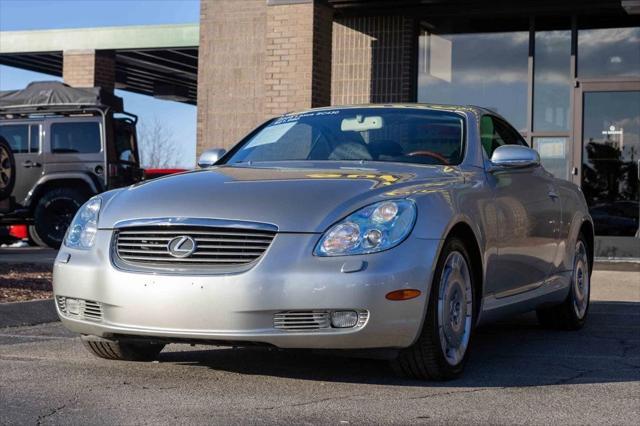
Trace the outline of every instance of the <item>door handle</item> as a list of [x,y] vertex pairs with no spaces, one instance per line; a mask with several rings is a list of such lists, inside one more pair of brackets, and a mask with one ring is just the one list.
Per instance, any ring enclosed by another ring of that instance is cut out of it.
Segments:
[[34,162],[30,160],[28,160],[22,163],[22,165],[23,167],[28,168],[37,167],[41,167],[41,164],[37,162]]
[[548,196],[552,199],[554,200],[559,198],[559,195],[554,191],[552,190],[548,192]]

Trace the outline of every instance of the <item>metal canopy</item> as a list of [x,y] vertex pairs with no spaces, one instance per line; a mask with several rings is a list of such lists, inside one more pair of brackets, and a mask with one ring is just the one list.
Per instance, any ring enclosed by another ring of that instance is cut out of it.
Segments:
[[62,76],[63,50],[109,50],[114,52],[116,71],[116,88],[137,93],[184,102],[195,105],[197,98],[197,80],[199,29],[199,24],[167,25],[91,28],[56,30],[32,31],[0,32],[0,64],[58,76]]
[[370,14],[403,14],[413,16],[484,16],[489,17],[498,15],[503,16],[558,14],[583,14],[596,15],[601,14],[622,16],[633,13],[634,0],[517,0],[417,0],[324,0],[338,11],[347,15]]

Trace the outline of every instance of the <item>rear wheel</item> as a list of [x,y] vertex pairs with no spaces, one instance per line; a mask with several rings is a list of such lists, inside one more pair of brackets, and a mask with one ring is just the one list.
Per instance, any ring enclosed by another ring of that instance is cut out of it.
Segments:
[[588,244],[584,236],[580,234],[576,243],[572,275],[571,278],[571,287],[568,296],[562,304],[548,308],[536,310],[537,317],[541,325],[550,328],[570,330],[577,330],[584,326],[588,312],[590,297],[590,280],[591,274],[588,255]]
[[30,229],[30,235],[35,244],[47,246],[54,248],[59,248],[66,232],[74,216],[77,211],[87,199],[85,195],[76,189],[70,188],[55,188],[46,193],[38,200],[34,213],[35,224]]
[[398,356],[392,363],[394,370],[401,375],[419,379],[434,380],[447,380],[460,376],[467,360],[475,318],[474,276],[472,272],[470,258],[463,242],[457,238],[451,238],[446,242],[437,264],[422,332],[417,341],[410,347],[402,350]]
[[94,355],[101,358],[112,360],[137,361],[150,361],[155,360],[165,345],[154,343],[137,343],[118,341],[99,338],[88,336],[82,336],[82,342],[86,349]]
[[16,174],[15,160],[10,145],[4,138],[0,136],[0,200],[2,200],[9,197],[13,190],[15,182],[15,172]]

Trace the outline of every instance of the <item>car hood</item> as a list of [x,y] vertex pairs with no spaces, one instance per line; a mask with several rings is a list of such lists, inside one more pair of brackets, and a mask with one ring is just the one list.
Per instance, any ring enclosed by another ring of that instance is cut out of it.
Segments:
[[322,162],[280,162],[255,165],[224,165],[155,179],[120,190],[107,200],[100,214],[99,227],[106,230],[117,227],[118,222],[127,220],[169,218],[204,218],[265,223],[274,225],[282,232],[300,232],[315,233],[324,232],[330,225],[365,205],[388,198],[406,198],[411,192],[402,192],[403,188],[437,180],[440,187],[443,181],[461,179],[461,174],[457,167],[439,166],[418,166],[394,163]]

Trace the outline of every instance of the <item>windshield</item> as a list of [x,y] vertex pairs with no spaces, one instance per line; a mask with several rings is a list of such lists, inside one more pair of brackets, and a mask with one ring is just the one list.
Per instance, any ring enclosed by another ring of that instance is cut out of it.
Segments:
[[228,164],[244,162],[279,161],[351,161],[358,160],[453,165],[461,163],[464,149],[463,118],[454,112],[411,108],[347,108],[345,109],[321,110],[283,116],[272,121],[233,149],[226,160]]

